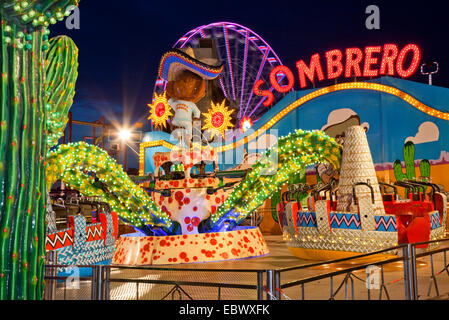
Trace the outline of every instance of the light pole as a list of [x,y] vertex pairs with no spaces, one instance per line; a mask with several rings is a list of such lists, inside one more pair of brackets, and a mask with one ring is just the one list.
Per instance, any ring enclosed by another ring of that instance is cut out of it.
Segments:
[[119,139],[121,140],[123,149],[124,157],[124,165],[123,165],[125,173],[127,170],[127,142],[131,137],[131,132],[127,129],[121,129],[119,133]]
[[423,63],[421,66],[421,74],[424,75],[428,75],[428,84],[430,85],[434,84],[432,82],[432,75],[438,73],[439,69],[439,66],[437,62],[435,61],[430,61],[432,62]]
[[[136,131],[132,132],[131,130],[124,128],[122,128],[118,133],[118,137],[121,142],[121,146],[123,149],[124,161],[124,165],[123,165],[125,173],[127,170],[127,159],[128,147],[138,156],[140,155],[139,154],[128,142],[132,141],[135,142],[139,141],[140,142],[142,138],[141,137],[140,132]],[[141,123],[136,123],[134,127],[141,127]],[[139,136],[139,138],[136,137]]]

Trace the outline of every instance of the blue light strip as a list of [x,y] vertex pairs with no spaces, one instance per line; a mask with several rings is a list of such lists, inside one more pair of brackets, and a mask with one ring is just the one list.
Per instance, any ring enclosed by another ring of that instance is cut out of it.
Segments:
[[205,225],[205,230],[202,230],[202,232],[222,232],[231,231],[235,229],[238,225],[239,220],[238,222],[237,220],[240,215],[240,214],[235,211],[235,209],[231,209],[228,213],[224,215],[217,221],[211,226],[208,224],[211,223],[210,217],[208,222],[210,222]]

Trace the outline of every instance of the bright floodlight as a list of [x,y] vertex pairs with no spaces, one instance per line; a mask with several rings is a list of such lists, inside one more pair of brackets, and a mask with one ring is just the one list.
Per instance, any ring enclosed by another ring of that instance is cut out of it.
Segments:
[[130,139],[131,137],[131,133],[130,131],[126,129],[121,129],[123,130],[120,130],[119,134],[119,138],[124,141],[126,141]]

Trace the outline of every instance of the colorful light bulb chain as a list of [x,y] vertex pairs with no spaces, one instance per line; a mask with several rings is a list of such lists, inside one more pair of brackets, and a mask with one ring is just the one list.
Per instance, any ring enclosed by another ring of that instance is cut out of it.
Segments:
[[74,6],[78,6],[79,2],[78,0],[69,1],[51,0],[42,1],[28,0],[19,0],[17,1],[4,1],[3,8],[6,16],[11,16],[16,24],[30,25],[34,27],[47,27],[51,24],[55,24],[59,21],[63,20],[65,16],[69,16],[71,14],[71,10]]

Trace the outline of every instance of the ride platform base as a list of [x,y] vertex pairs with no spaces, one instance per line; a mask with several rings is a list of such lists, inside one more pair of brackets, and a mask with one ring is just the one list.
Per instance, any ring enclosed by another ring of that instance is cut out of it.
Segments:
[[[287,246],[288,250],[295,256],[300,259],[306,260],[319,261],[328,261],[349,258],[355,257],[364,254],[357,252],[339,251],[333,250],[313,249],[294,247]],[[358,263],[356,264],[365,263],[369,263],[374,261],[385,260],[399,257],[395,253],[386,253],[384,254],[377,254],[359,258],[352,260],[347,263]]]
[[238,229],[226,232],[202,233],[155,237],[153,236],[146,236],[138,233],[122,235],[118,241],[117,246],[112,262],[113,265],[143,266],[144,265],[168,265],[190,263],[213,262],[257,257],[269,254],[269,250],[260,230],[256,227],[239,227]]

